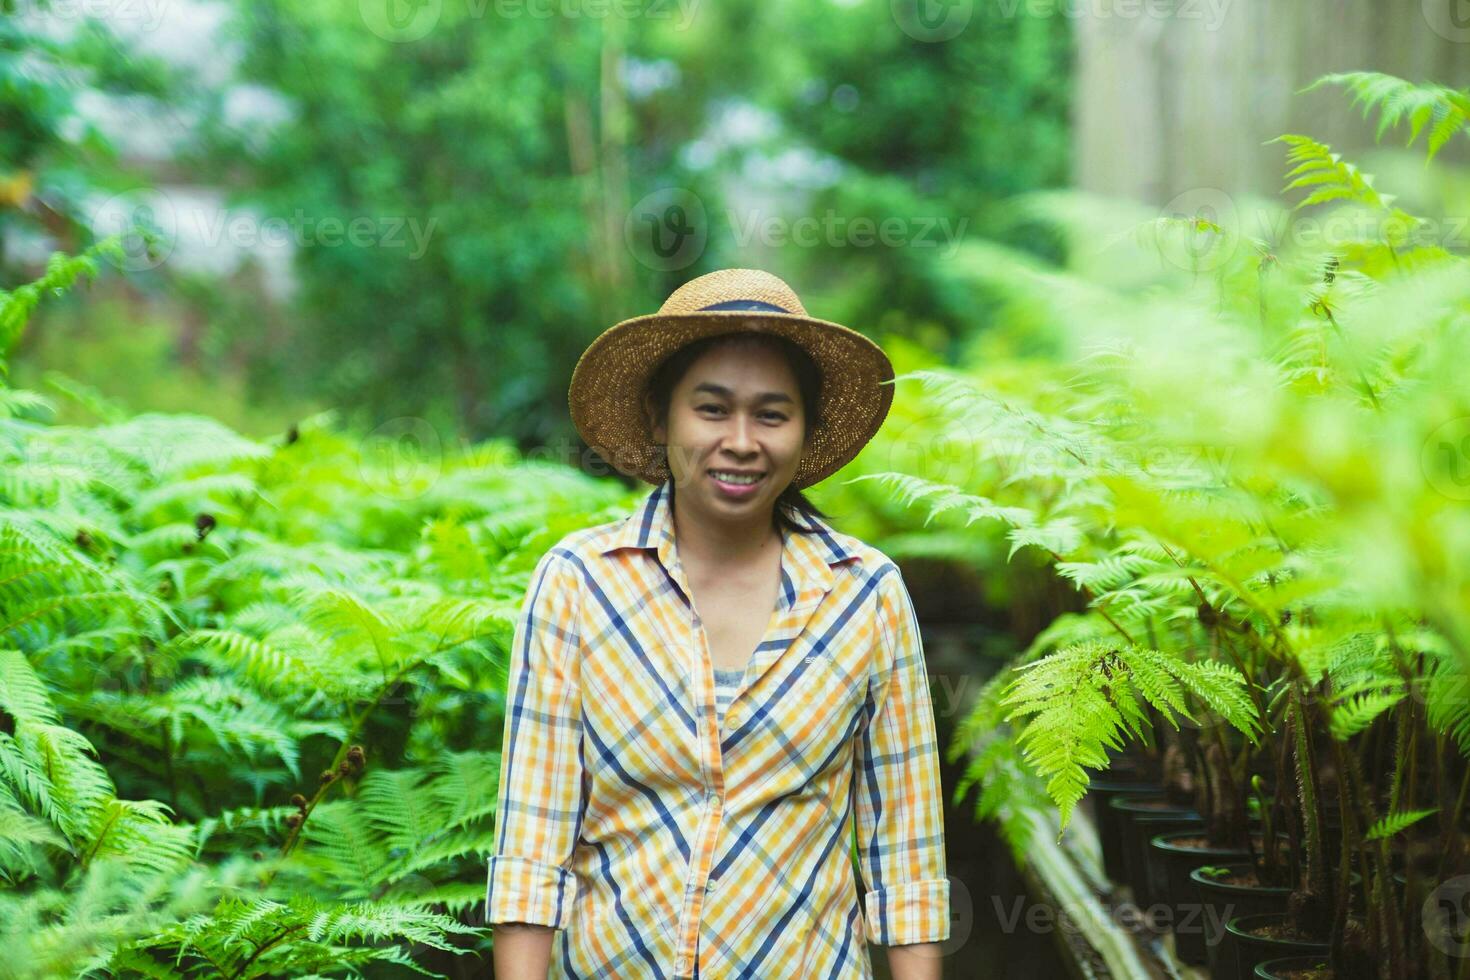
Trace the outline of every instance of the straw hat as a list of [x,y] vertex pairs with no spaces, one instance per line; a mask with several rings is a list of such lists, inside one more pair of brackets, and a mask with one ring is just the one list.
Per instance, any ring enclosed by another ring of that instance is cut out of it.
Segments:
[[724,269],[695,278],[674,291],[656,313],[627,319],[609,328],[588,345],[574,369],[569,391],[570,416],[585,442],[620,471],[658,485],[669,477],[665,448],[654,442],[642,404],[647,383],[659,365],[677,349],[704,337],[740,332],[766,333],[789,339],[807,352],[818,367],[822,380],[819,411],[791,486],[800,489],[815,483],[841,468],[873,437],[886,417],[892,401],[894,371],[888,358],[873,341],[842,325],[808,316],[796,293],[778,277],[755,269]]

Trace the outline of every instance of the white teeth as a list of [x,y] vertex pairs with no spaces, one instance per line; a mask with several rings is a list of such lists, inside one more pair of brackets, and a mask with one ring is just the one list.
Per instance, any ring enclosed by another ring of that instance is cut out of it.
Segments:
[[741,475],[716,471],[711,471],[712,475],[723,482],[734,484],[747,485],[757,482],[760,478],[759,476]]

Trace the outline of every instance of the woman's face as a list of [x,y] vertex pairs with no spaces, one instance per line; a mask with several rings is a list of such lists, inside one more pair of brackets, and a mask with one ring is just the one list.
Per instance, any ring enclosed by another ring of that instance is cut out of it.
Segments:
[[767,347],[723,344],[707,351],[692,363],[671,394],[667,425],[654,424],[654,439],[667,445],[669,466],[681,500],[715,518],[769,514],[780,494],[793,479],[805,448],[805,420],[797,380],[786,359]]

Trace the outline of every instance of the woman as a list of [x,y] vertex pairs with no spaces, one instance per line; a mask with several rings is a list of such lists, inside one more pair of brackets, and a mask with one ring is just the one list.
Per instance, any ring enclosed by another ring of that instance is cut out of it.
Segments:
[[655,314],[624,321],[597,338],[579,360],[569,392],[572,417],[590,447],[656,487],[627,519],[566,535],[538,564],[515,634],[510,666],[496,836],[486,891],[497,979],[559,977],[852,978],[873,976],[866,943],[885,944],[894,978],[937,978],[950,917],[935,729],[917,623],[897,566],[879,551],[833,529],[799,491],[844,466],[877,431],[891,405],[893,368],[877,345],[843,326],[809,317],[786,283],[762,271],[734,269],[704,275],[678,288]]

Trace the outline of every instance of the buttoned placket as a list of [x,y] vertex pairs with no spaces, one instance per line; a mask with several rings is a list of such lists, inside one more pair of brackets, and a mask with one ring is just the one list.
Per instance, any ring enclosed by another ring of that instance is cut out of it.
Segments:
[[688,639],[678,647],[692,655],[688,666],[692,682],[701,773],[705,784],[704,811],[697,837],[698,845],[691,857],[690,878],[687,882],[678,927],[675,972],[676,977],[692,977],[698,952],[698,935],[703,916],[703,905],[721,821],[724,786],[720,755],[719,733],[710,722],[713,711],[712,669],[706,663],[704,632],[681,561],[671,537],[666,537],[658,544],[658,557],[685,598],[688,614]]
[[[697,836],[698,844],[691,858],[690,876],[677,926],[675,977],[694,976],[705,899],[719,887],[718,879],[710,879],[713,860],[724,811],[725,793],[720,727],[716,717],[713,670],[706,631],[694,605],[691,590],[672,533],[665,533],[656,545],[657,557],[686,601],[688,613],[688,640],[678,646],[689,654],[688,667],[692,682],[701,773],[705,779],[704,813]],[[788,543],[790,531],[782,527],[781,588],[767,628],[747,665],[744,679],[732,698],[731,707],[800,633],[812,609],[831,588],[834,577],[825,561],[808,570],[797,564],[788,569],[787,560],[796,556]]]

